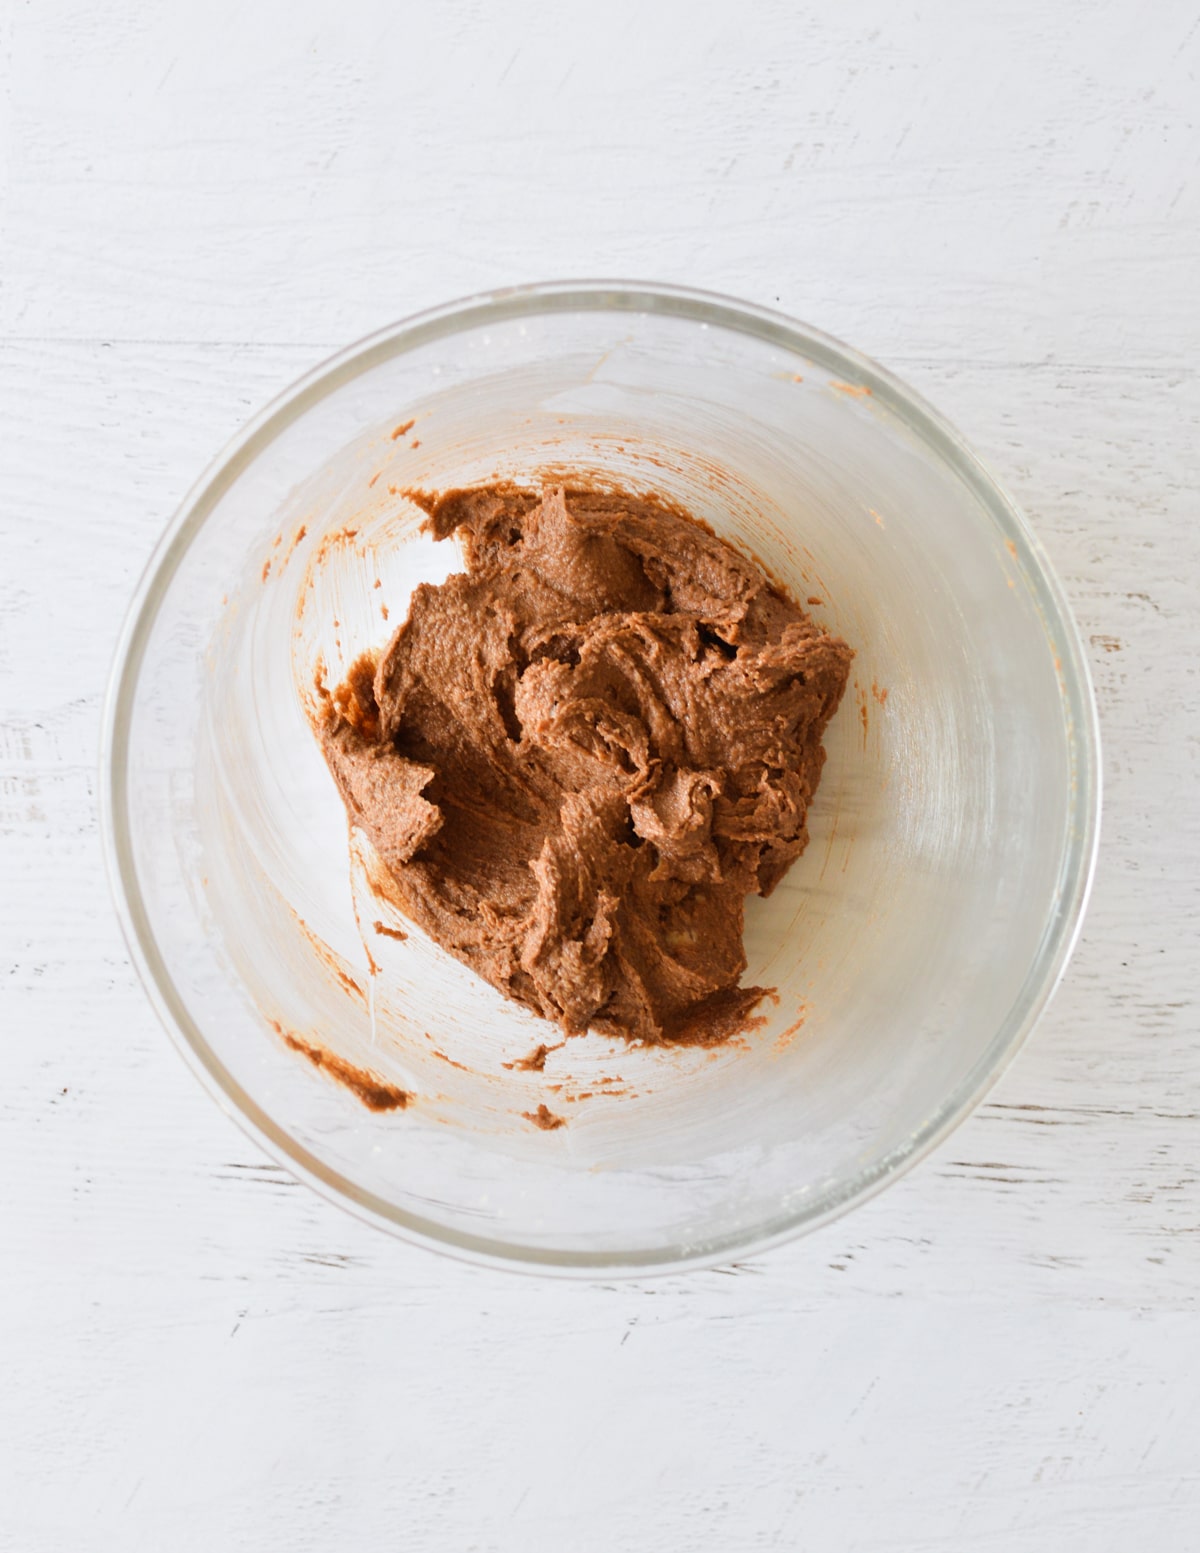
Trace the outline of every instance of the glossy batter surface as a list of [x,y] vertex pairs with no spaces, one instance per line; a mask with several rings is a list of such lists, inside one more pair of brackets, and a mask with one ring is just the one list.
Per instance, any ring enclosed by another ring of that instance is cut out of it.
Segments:
[[468,570],[414,591],[409,613],[377,663],[361,659],[344,685],[327,697],[318,734],[352,821],[366,833],[390,873],[403,908],[427,933],[499,990],[575,1034],[589,1028],[645,1042],[721,1040],[742,1026],[765,989],[740,987],[744,897],[771,891],[807,843],[806,815],[825,759],[821,739],[846,687],[852,649],[821,629],[756,566],[688,516],[641,497],[548,489],[543,495],[498,486],[425,498],[435,537],[462,536]]

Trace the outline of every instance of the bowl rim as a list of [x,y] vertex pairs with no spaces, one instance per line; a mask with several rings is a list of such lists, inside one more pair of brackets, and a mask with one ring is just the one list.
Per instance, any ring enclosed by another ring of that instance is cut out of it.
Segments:
[[[220,1106],[267,1154],[336,1205],[404,1240],[489,1267],[586,1278],[664,1274],[753,1256],[838,1218],[914,1167],[972,1112],[1010,1063],[1055,991],[1078,939],[1097,864],[1102,784],[1098,714],[1086,654],[1067,599],[1043,548],[1000,481],[945,418],[888,370],[830,335],[777,311],[715,293],[659,282],[582,279],[509,286],[446,303],[391,324],[326,359],[269,402],[221,450],[187,492],[145,565],[121,627],[106,694],[100,746],[100,814],[106,870],[124,940],[155,1012],[185,1060]],[[134,698],[149,635],[170,582],[210,511],[261,451],[321,399],[386,360],[467,329],[526,317],[576,311],[648,312],[726,328],[799,354],[865,388],[960,477],[1012,545],[1055,652],[1073,787],[1072,817],[1049,921],[1012,1005],[968,1075],[910,1137],[848,1180],[770,1218],[698,1243],[633,1252],[580,1252],[511,1244],[498,1237],[465,1234],[397,1207],[321,1161],[268,1115],[233,1078],[206,1041],[175,986],[155,938],[134,865],[128,809],[126,760]]]

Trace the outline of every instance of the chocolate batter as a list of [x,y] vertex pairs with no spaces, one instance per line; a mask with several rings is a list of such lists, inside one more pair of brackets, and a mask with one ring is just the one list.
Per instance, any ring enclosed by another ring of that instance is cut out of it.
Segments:
[[369,1071],[357,1066],[325,1047],[287,1031],[277,1021],[271,1020],[271,1024],[289,1048],[302,1054],[316,1067],[347,1087],[371,1110],[382,1112],[406,1108],[410,1097],[409,1093],[398,1086],[385,1081]]
[[422,498],[435,537],[462,536],[468,569],[413,593],[410,612],[378,661],[360,659],[343,685],[326,698],[318,734],[353,823],[365,832],[392,876],[400,905],[430,936],[505,994],[575,1034],[589,1029],[647,1042],[718,1041],[743,1026],[765,989],[742,988],[744,896],[770,893],[807,842],[806,814],[825,760],[821,737],[845,690],[852,651],[821,629],[756,566],[686,515],[649,499],[552,488],[542,495],[500,486]]

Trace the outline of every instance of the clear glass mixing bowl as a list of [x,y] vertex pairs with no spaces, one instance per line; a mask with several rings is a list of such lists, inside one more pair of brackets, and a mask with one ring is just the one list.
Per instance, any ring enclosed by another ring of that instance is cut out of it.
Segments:
[[[482,1261],[553,1271],[642,1273],[748,1254],[844,1212],[919,1159],[980,1100],[1045,1005],[1075,941],[1089,884],[1098,830],[1099,774],[1094,704],[1079,639],[1045,557],[1008,498],[948,425],[885,371],[817,331],[747,304],[659,285],[571,283],[503,291],[402,322],[333,358],[265,410],[205,474],[170,525],[140,585],[121,640],[107,712],[103,786],[108,859],[129,946],[164,1023],[217,1100],[272,1154],[326,1195],[387,1230]],[[853,683],[832,728],[807,851],[771,898],[747,903],[748,980],[778,989],[762,1029],[715,1050],[640,1049],[588,1035],[550,1053],[543,1072],[507,1066],[556,1036],[413,932],[403,941],[375,928],[402,925],[370,892],[371,860],[353,839],[303,712],[320,657],[331,679],[360,649],[385,642],[414,584],[455,570],[453,544],[433,545],[403,493],[504,476],[545,481],[561,470],[666,493],[763,561],[856,649]],[[375,1112],[286,1040],[288,1034],[410,1092],[406,1108]],[[529,1122],[543,1102],[568,1125],[544,1132]]]

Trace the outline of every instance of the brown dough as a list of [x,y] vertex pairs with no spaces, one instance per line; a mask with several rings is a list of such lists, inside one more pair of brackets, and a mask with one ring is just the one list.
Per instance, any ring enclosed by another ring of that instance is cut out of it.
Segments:
[[493,486],[424,498],[434,536],[461,535],[469,569],[414,591],[408,616],[378,661],[363,659],[326,703],[319,738],[353,823],[366,833],[392,877],[402,909],[434,939],[502,992],[575,1034],[590,1029],[648,1042],[721,1040],[742,1026],[765,989],[740,987],[744,896],[770,893],[807,842],[806,813],[825,761],[821,737],[845,690],[852,651],[821,629],[754,564],[686,515],[643,497],[550,489],[544,495]]

